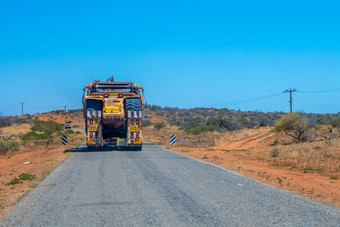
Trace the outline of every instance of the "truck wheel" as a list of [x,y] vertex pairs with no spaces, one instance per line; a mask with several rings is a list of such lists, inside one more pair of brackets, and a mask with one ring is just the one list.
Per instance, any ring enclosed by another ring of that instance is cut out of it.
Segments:
[[141,102],[140,98],[129,98],[127,99],[126,100],[126,110],[129,111],[141,111]]

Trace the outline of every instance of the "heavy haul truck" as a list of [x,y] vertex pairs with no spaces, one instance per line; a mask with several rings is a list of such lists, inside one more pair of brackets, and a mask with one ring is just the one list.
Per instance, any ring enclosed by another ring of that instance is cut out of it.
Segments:
[[86,142],[88,149],[93,149],[106,146],[113,146],[131,148],[141,151],[143,142],[142,131],[143,106],[144,98],[144,88],[131,82],[115,82],[113,76],[106,81],[104,82],[97,80],[84,87],[83,104],[83,110],[85,121]]

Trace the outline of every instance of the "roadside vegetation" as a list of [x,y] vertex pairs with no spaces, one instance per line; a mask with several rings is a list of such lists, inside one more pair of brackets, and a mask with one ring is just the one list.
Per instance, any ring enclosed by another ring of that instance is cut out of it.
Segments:
[[259,138],[265,137],[263,144],[263,152],[253,152],[252,149],[245,149],[244,154],[255,159],[268,162],[275,166],[293,169],[303,172],[334,173],[340,173],[340,116],[337,114],[315,114],[295,113],[287,114],[280,112],[269,113],[257,112],[244,112],[225,109],[203,108],[186,109],[170,108],[164,108],[157,106],[147,106],[145,113],[146,120],[155,126],[152,133],[157,134],[155,142],[161,144],[169,144],[169,133],[185,138],[183,143],[177,142],[177,146],[193,148],[206,148],[208,152],[213,147],[218,147],[231,153],[240,154],[243,144],[242,142],[239,149],[226,149],[222,147],[237,141],[242,141],[246,144]]
[[60,137],[63,134],[80,136],[81,132],[75,133],[72,129],[65,130],[63,125],[57,122],[53,121],[54,117],[53,116],[49,116],[47,121],[43,120],[38,120],[41,115],[33,116],[29,115],[20,116],[0,117],[0,155],[2,155],[28,149],[32,146],[36,146],[36,148],[42,148],[57,147],[61,146]]
[[[179,130],[184,130],[187,134],[196,135],[203,134],[207,132],[217,132],[236,131],[244,129],[249,129],[265,127],[272,127],[276,126],[277,131],[283,131],[289,134],[293,131],[295,132],[291,135],[295,136],[297,140],[304,140],[309,131],[313,129],[317,129],[317,126],[323,126],[340,127],[340,116],[336,114],[306,114],[302,113],[287,115],[285,113],[281,112],[266,113],[258,111],[247,111],[247,112],[231,110],[224,108],[220,109],[212,108],[202,108],[184,109],[165,107],[153,106],[146,106],[144,114],[145,118],[143,126],[148,126],[154,124],[150,121],[149,116],[160,119],[167,126],[177,126]],[[300,130],[301,135],[295,135],[296,130]],[[290,128],[283,128],[282,126],[295,127],[294,129]],[[289,121],[294,124],[290,125],[284,123],[289,123]],[[278,125],[280,119],[281,126]],[[155,129],[159,129],[158,125]]]

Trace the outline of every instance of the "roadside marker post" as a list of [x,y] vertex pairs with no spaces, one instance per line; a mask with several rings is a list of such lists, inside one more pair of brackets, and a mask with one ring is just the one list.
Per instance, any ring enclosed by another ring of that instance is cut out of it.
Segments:
[[170,137],[170,144],[172,145],[176,145],[176,135],[175,134],[171,134]]
[[67,135],[63,134],[61,137],[62,143],[64,145],[65,145],[69,142],[67,140]]

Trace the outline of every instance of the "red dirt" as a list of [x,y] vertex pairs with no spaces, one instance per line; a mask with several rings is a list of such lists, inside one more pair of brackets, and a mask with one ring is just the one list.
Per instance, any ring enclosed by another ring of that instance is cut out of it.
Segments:
[[[81,145],[84,141],[84,136],[81,134],[73,134],[68,136],[68,145],[63,146],[58,138],[50,142],[48,146],[46,141],[28,141],[24,143],[17,140],[21,143],[21,150],[0,155],[0,218],[1,219],[5,213],[7,213],[17,201],[30,191],[34,189],[37,184],[42,180],[56,167],[70,155],[70,153],[64,153],[65,149],[73,148]],[[19,183],[12,185],[8,184],[15,178],[19,178],[19,175],[24,173],[27,174],[34,175],[36,179],[30,180],[24,180]],[[25,133],[30,130],[30,127],[24,125],[25,127],[14,125],[12,131],[17,133],[19,128],[20,133]],[[32,162],[29,164],[23,164],[26,162]]]

